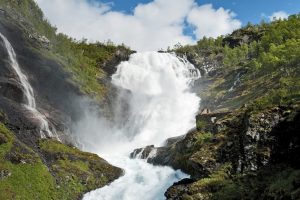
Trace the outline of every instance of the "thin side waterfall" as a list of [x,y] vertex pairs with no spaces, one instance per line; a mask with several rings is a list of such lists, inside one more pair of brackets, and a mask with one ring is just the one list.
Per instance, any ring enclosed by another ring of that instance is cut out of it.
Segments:
[[49,137],[54,137],[58,139],[58,137],[56,133],[56,130],[52,126],[52,131],[50,130],[48,121],[47,121],[46,117],[37,110],[36,106],[36,102],[34,96],[34,92],[26,76],[21,70],[19,65],[17,61],[16,54],[12,46],[6,37],[1,33],[0,32],[0,37],[1,37],[3,41],[8,54],[10,65],[11,67],[15,72],[22,86],[23,91],[26,98],[26,102],[24,105],[26,109],[32,113],[35,118],[39,120],[40,126],[40,134],[42,138]]

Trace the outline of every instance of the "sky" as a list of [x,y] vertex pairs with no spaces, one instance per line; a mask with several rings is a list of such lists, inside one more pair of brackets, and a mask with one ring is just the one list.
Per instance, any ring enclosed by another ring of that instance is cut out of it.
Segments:
[[250,22],[254,24],[258,23],[263,20],[268,21],[287,18],[291,14],[295,14],[300,12],[300,0],[35,0],[44,12],[46,18],[54,25],[58,28],[58,32],[64,33],[78,40],[85,38],[92,42],[98,41],[103,42],[111,41],[117,44],[124,44],[135,50],[142,51],[165,49],[179,43],[183,45],[188,44],[195,44],[196,41],[204,37],[215,37],[228,34]]

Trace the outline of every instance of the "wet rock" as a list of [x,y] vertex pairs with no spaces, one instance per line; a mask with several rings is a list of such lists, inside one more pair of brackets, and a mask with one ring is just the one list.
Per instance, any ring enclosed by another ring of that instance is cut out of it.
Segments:
[[24,99],[23,95],[23,91],[22,87],[19,83],[14,80],[6,79],[4,78],[0,78],[0,95],[1,95],[18,103],[22,103]]
[[130,158],[148,159],[149,157],[150,155],[151,157],[151,152],[156,149],[154,146],[155,145],[149,145],[151,146],[147,146],[144,148],[135,149],[130,155]]
[[181,135],[183,136],[179,136],[170,138],[167,139],[164,146],[171,146],[171,145],[176,143],[177,142],[181,140],[185,137],[185,135]]
[[[271,173],[271,174],[262,176],[273,176],[271,170],[275,173],[279,173],[289,167],[293,169],[299,169],[300,165],[300,160],[298,154],[300,151],[300,139],[299,135],[300,129],[300,109],[296,106],[281,106],[254,112],[248,112],[243,109],[224,116],[215,122],[215,126],[219,127],[214,134],[213,138],[199,145],[199,138],[203,137],[203,130],[210,130],[203,127],[200,132],[189,133],[184,139],[176,143],[172,148],[164,147],[165,155],[158,151],[157,155],[154,160],[161,156],[165,158],[171,156],[168,160],[167,164],[177,169],[181,169],[187,173],[191,174],[195,181],[181,184],[175,184],[166,191],[165,195],[168,200],[203,199],[212,199],[215,192],[225,192],[219,190],[228,183],[230,188],[235,180],[231,180],[230,177],[239,177],[239,174],[248,174],[250,180],[257,181],[261,184],[261,175],[253,176],[253,174],[259,173],[266,174]],[[293,173],[298,174],[298,171],[288,170],[284,173]],[[224,171],[224,166],[230,166],[230,168]],[[271,166],[283,166],[278,169]],[[269,183],[264,179],[266,184],[273,184],[273,182]],[[197,119],[203,120],[203,116]],[[196,138],[198,138],[198,142],[194,142]],[[286,193],[287,197],[292,194]],[[214,124],[207,124],[210,127]],[[173,161],[177,159],[177,164]],[[290,176],[296,176],[291,174]]]
[[6,178],[11,176],[11,172],[9,170],[5,169],[0,169],[0,180],[2,180],[6,179]]
[[189,185],[196,181],[189,179],[184,179],[180,181],[175,183],[169,188],[168,189],[164,194],[166,198],[166,199],[171,200],[183,200],[185,199],[185,195],[189,190]]
[[102,69],[107,73],[109,77],[115,73],[117,69],[116,66],[120,64],[122,61],[126,61],[129,60],[130,55],[136,52],[134,51],[128,51],[128,50],[124,48],[125,49],[120,49],[116,51],[116,52],[111,59],[104,63]]
[[[263,110],[257,113],[249,113],[245,110],[241,110],[233,113],[217,113],[201,114],[197,116],[197,122],[200,120],[205,122],[202,127],[197,130],[193,130],[183,137],[176,140],[163,147],[156,148],[152,146],[148,147],[146,152],[143,151],[147,148],[142,148],[136,151],[135,154],[140,154],[143,159],[148,157],[150,150],[156,149],[156,154],[153,158],[148,158],[147,162],[157,165],[167,165],[176,169],[180,169],[189,174],[195,179],[199,179],[208,176],[221,167],[226,163],[230,163],[232,173],[247,173],[254,170],[258,170],[271,164],[289,163],[293,166],[299,166],[299,158],[296,157],[300,142],[299,137],[295,132],[300,132],[299,121],[300,112],[296,109],[288,114],[291,107],[275,107],[269,109]],[[292,122],[288,121],[291,116],[294,116]],[[213,121],[210,119],[216,117]]]

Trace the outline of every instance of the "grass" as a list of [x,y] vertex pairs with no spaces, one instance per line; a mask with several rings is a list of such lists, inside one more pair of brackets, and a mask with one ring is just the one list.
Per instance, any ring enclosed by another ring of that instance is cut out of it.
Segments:
[[183,195],[187,199],[197,199],[200,197],[204,197],[200,199],[220,200],[219,199],[225,200],[254,199],[275,199],[282,200],[287,199],[296,200],[300,198],[299,179],[300,181],[300,170],[294,169],[283,165],[261,170],[256,172],[251,172],[246,174],[232,175],[230,172],[230,164],[224,164],[221,168],[206,178],[201,179],[188,186],[188,192]]
[[[61,64],[66,71],[71,75],[71,79],[69,81],[73,82],[80,90],[83,94],[87,94],[97,100],[101,100],[108,93],[105,85],[100,81],[106,78],[106,74],[103,70],[103,67],[106,62],[113,58],[116,52],[120,51],[130,55],[131,50],[123,45],[118,46],[111,43],[107,44],[100,43],[88,44],[86,40],[78,41],[65,35],[60,33],[56,34],[56,28],[51,25],[45,18],[41,10],[33,0],[12,1],[10,0],[0,0],[0,8],[5,10],[10,18],[9,19],[10,23],[16,23],[18,27],[22,28],[24,33],[24,37],[28,44],[33,47],[34,51]],[[40,36],[45,36],[50,40],[50,45],[46,48],[42,45],[37,45],[27,36],[30,34],[37,34]]]
[[201,130],[204,129],[207,124],[207,122],[203,120],[197,120],[196,123],[197,130]]
[[51,171],[54,175],[59,186],[59,190],[62,191],[61,198],[66,199],[77,199],[84,192],[92,190],[103,186],[107,184],[113,180],[121,175],[122,171],[118,168],[113,167],[105,161],[94,154],[83,152],[74,147],[64,145],[54,140],[42,140],[39,142],[39,146],[45,156],[53,158],[48,160],[48,164]]
[[0,123],[0,174],[4,174],[0,178],[0,199],[11,200],[46,200],[53,199],[70,200],[80,198],[83,193],[104,186],[121,175],[122,171],[118,168],[113,167],[105,161],[94,154],[83,152],[74,147],[68,146],[53,140],[40,140],[39,147],[48,165],[45,165],[42,161],[39,154],[21,142],[6,128],[4,124]]
[[[0,171],[5,172],[7,176],[0,178],[0,199],[8,199],[37,200],[43,200],[54,199],[58,198],[55,185],[55,179],[52,177],[47,168],[42,162],[38,156],[31,150],[21,144],[21,146],[17,148],[13,147],[19,143],[10,131],[1,123],[0,126],[0,137],[5,138],[5,142],[0,145]],[[14,155],[27,161],[28,162],[13,163],[6,158],[7,154],[12,153],[12,151]],[[28,153],[22,153],[22,149],[19,148],[27,148],[24,152]],[[31,157],[30,162],[25,158]]]
[[213,138],[213,134],[209,132],[205,132],[207,133],[199,133],[197,136],[197,144],[199,145],[203,145],[201,144],[207,143]]

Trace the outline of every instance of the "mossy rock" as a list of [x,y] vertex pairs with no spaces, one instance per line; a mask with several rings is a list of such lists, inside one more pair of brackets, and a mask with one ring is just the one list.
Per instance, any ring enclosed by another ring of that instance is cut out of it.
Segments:
[[8,130],[4,124],[0,123],[0,136],[2,143],[0,143],[0,199],[11,200],[15,199],[30,200],[57,200],[55,199],[68,200],[79,199],[85,193],[89,191],[103,186],[111,182],[122,175],[122,170],[112,166],[98,156],[94,154],[82,152],[76,148],[51,140],[43,140],[39,142],[39,146],[40,150],[30,148],[16,138],[12,132]]
[[114,167],[104,160],[95,154],[80,151],[80,150],[74,147],[65,145],[57,141],[53,140],[40,140],[39,145],[41,152],[44,157],[51,172],[54,176],[59,187],[59,190],[64,190],[63,198],[67,198],[72,197],[75,199],[81,195],[83,191],[86,192],[106,185],[122,175],[122,170],[118,168]]
[[40,199],[42,200],[55,199],[59,197],[58,193],[56,191],[55,183],[55,179],[52,177],[47,168],[42,162],[37,153],[36,153],[18,140],[3,124],[0,124],[0,134],[2,138],[5,138],[5,143],[0,144],[0,170],[2,175],[5,174],[0,181],[0,199],[8,199],[6,200],[14,199],[31,200]]

